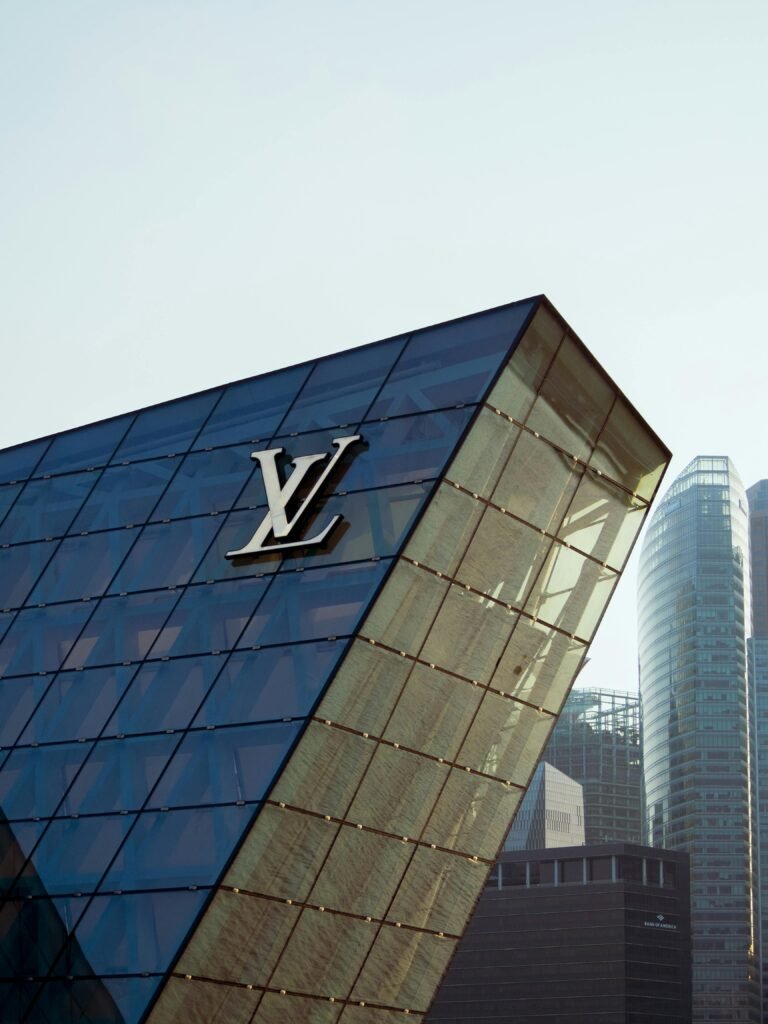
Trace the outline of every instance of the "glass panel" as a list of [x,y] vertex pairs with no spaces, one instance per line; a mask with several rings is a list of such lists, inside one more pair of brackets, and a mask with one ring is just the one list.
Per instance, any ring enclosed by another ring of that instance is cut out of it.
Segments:
[[677,865],[673,862],[665,860],[663,863],[663,883],[665,887],[676,888],[677,884]]
[[177,968],[179,972],[259,985],[267,984],[276,961],[301,912],[298,907],[239,893],[218,890],[182,955]]
[[76,743],[39,748],[20,748],[11,753],[0,772],[0,806],[8,819],[34,817],[46,817],[52,815],[80,766],[90,751],[92,745]]
[[186,456],[155,510],[154,518],[161,519],[221,512],[230,509],[254,470],[254,463],[250,457],[252,445],[205,451],[197,451]]
[[483,396],[495,373],[509,352],[532,307],[530,301],[517,304],[417,332],[410,339],[368,415],[372,419],[479,401]]
[[0,527],[0,543],[5,544],[60,536],[64,534],[100,475],[95,471],[31,481],[27,483]]
[[522,790],[457,769],[450,770],[448,779],[423,834],[423,841],[488,859],[495,859],[507,833],[514,813],[523,795]]
[[0,478],[3,482],[23,480],[32,474],[41,457],[50,444],[50,438],[43,439],[11,447],[0,452]]
[[133,816],[123,815],[103,816],[53,820],[49,825],[32,858],[34,868],[48,894],[94,891],[98,883],[133,822]]
[[281,427],[282,432],[302,432],[318,427],[357,424],[364,416],[384,380],[405,344],[405,335],[328,357],[317,362]]
[[187,588],[177,606],[165,625],[152,650],[153,657],[225,650],[233,648],[254,611],[265,594],[266,580],[250,578],[242,581],[233,581]]
[[520,429],[509,422],[506,416],[501,416],[487,409],[483,408],[447,472],[448,478],[473,492],[489,499],[505,464],[520,435]]
[[424,660],[473,680],[487,683],[505,647],[519,614],[456,585],[452,585],[426,640],[422,653]]
[[441,483],[405,550],[406,556],[448,576],[454,576],[462,556],[476,531],[485,507],[468,495],[456,489],[447,483]]
[[558,713],[571,683],[580,667],[586,652],[586,645],[560,633],[541,623],[537,623],[521,616],[505,651],[491,680],[491,686],[501,691]]
[[215,884],[238,839],[253,817],[254,807],[246,805],[142,813],[101,885],[102,890],[168,888],[178,886],[203,886]]
[[263,797],[300,729],[300,723],[281,724],[219,729],[187,734],[151,797],[150,806],[176,806],[258,800]]
[[562,344],[542,386],[527,420],[527,425],[571,454],[583,458],[589,455],[611,407],[615,396],[612,388],[603,374],[572,338],[567,337]]
[[348,635],[354,632],[367,605],[389,564],[388,560],[360,565],[345,566],[281,573],[274,576],[267,600],[257,609],[238,646],[275,644]]
[[456,934],[462,933],[487,874],[487,865],[480,862],[473,862],[466,858],[422,847],[417,849],[387,917],[392,921],[400,921],[416,927]]
[[481,698],[482,689],[451,677],[440,671],[419,664],[415,665],[384,734],[387,739],[435,756],[454,760]]
[[324,995],[341,994],[348,992],[376,935],[376,925],[336,914],[304,909],[296,927],[291,935],[274,972],[270,986],[302,992],[318,992]]
[[288,994],[284,996],[267,992],[259,1005],[258,1013],[254,1020],[254,1024],[284,1024],[289,1021],[299,1024],[334,1024],[338,1019],[342,1009],[340,1005],[317,999],[303,998]]
[[317,712],[318,717],[340,723],[357,730],[379,736],[395,704],[413,663],[379,647],[363,641],[355,640],[332,681]]
[[43,699],[21,737],[21,743],[38,743],[96,737],[128,685],[135,670],[131,668],[115,667],[77,672],[61,673],[55,677]]
[[29,598],[29,603],[42,603],[72,600],[83,597],[100,595],[112,580],[128,550],[134,542],[136,536],[130,531],[121,530],[89,535],[85,537],[71,537],[62,541],[48,567]]
[[57,549],[57,542],[51,541],[34,544],[25,544],[0,551],[0,607],[7,609],[21,606],[51,557]]
[[53,438],[51,445],[36,470],[37,475],[69,472],[103,465],[107,463],[126,432],[133,419],[133,415],[126,415],[69,431]]
[[262,439],[269,439],[274,435],[291,402],[312,369],[312,364],[306,364],[229,385],[198,437],[196,447],[204,447],[222,445],[245,441],[255,442]]
[[567,859],[559,862],[559,881],[565,884],[581,884],[583,881],[584,863],[582,858],[576,859]]
[[301,717],[310,714],[319,694],[343,651],[343,641],[324,641],[232,655],[195,720],[195,725],[216,725],[263,721],[293,717]]
[[503,862],[502,869],[502,883],[504,887],[526,886],[526,863]]
[[153,1008],[151,1018],[152,1024],[177,1024],[182,1021],[225,1021],[229,1024],[250,1024],[254,1011],[262,994],[260,990],[254,990],[194,979],[190,981],[169,977],[165,982],[158,1000]]
[[175,521],[167,524],[153,524],[145,527],[112,584],[111,591],[115,593],[166,586],[179,586],[187,583],[198,566],[220,524],[217,518],[198,517],[192,519]]
[[425,1012],[455,950],[456,941],[388,926],[382,926],[352,993],[352,999],[368,1002],[380,1003]]
[[[191,892],[187,891],[95,896],[77,927],[75,935],[83,953],[96,974],[155,972],[164,970],[168,965],[207,894],[203,891]],[[71,955],[65,952],[55,969],[64,973],[71,967]]]
[[340,826],[324,819],[264,804],[253,827],[246,837],[232,866],[226,875],[224,884],[284,899],[306,900],[313,883]]
[[653,496],[669,459],[667,451],[624,399],[619,397],[612,409],[589,464],[643,498],[649,501]]
[[540,305],[529,327],[523,335],[488,399],[488,403],[519,421],[524,422],[565,332],[564,326],[544,305]]
[[[110,664],[140,660],[145,656],[178,598],[178,592],[161,591],[154,593],[105,598],[101,600],[94,614],[83,630],[66,661],[65,668],[77,668],[91,665]],[[90,613],[90,604],[77,604],[66,608],[78,608]]]
[[491,508],[487,508],[456,574],[461,582],[475,587],[492,598],[520,607],[534,584],[551,544],[550,540],[534,529]]
[[417,654],[450,585],[444,580],[400,559],[361,628],[361,632],[367,637],[377,640],[397,649]]
[[553,716],[543,713],[488,690],[457,760],[462,764],[520,785],[526,785],[537,763],[556,720]]
[[283,557],[280,552],[264,555],[245,563],[240,561],[236,564],[226,558],[227,552],[239,549],[247,544],[267,512],[266,506],[254,510],[248,509],[232,512],[224,519],[220,528],[194,576],[192,582],[211,582],[215,580],[240,579],[250,576],[264,576],[277,571],[280,567]]
[[622,568],[634,540],[640,530],[648,507],[634,499],[606,481],[587,472],[582,479],[559,532],[558,536],[580,550],[618,569]]
[[10,675],[57,670],[62,664],[86,620],[93,612],[93,604],[84,602],[76,603],[43,608],[25,609],[18,613],[14,622],[0,645],[0,674]]
[[418,837],[449,772],[446,766],[400,749],[379,745],[347,816],[349,820],[401,836]]
[[158,499],[180,464],[181,457],[174,459],[162,459],[126,466],[111,467],[103,471],[71,527],[71,532],[77,532],[116,528],[143,522],[148,518]]
[[[49,978],[42,983],[39,997],[34,1004],[32,1012],[35,1020],[61,1022],[80,1021],[97,1022],[101,1024],[136,1024],[160,979],[156,977],[148,978]],[[80,972],[85,972],[91,969],[83,957],[77,957]]]
[[0,681],[0,748],[14,744],[40,699],[50,682],[48,678],[36,676],[30,677],[18,677]]
[[184,452],[189,448],[222,392],[207,392],[149,408],[138,413],[132,426],[113,458],[113,462]]
[[61,814],[100,813],[139,809],[171,756],[178,741],[177,736],[162,736],[107,739],[99,741],[71,787],[61,810]]
[[347,491],[433,479],[442,472],[457,440],[475,409],[471,406],[460,409],[453,409],[380,422],[369,422],[358,428],[365,443],[363,447],[355,449],[355,454],[341,480],[340,487]]
[[590,640],[618,579],[618,575],[572,550],[555,543],[545,565],[527,601],[525,610],[535,617],[539,617],[565,631],[586,640]]
[[105,730],[107,734],[126,734],[186,728],[203,700],[214,678],[225,662],[225,655],[194,658],[185,658],[143,664],[136,673],[130,687],[109,721]]
[[22,483],[12,484],[7,483],[0,485],[0,523],[5,516],[23,487]]
[[351,800],[376,748],[375,743],[365,738],[314,722],[310,722],[290,760],[275,784],[271,799],[337,818],[345,818]]
[[309,897],[309,902],[364,916],[383,917],[410,860],[414,847],[397,839],[381,836],[349,826],[342,826]]
[[556,532],[576,489],[583,471],[573,460],[527,432],[523,431],[493,495],[492,501],[537,527],[552,532]]
[[303,536],[311,537],[322,531],[335,515],[343,517],[324,544],[298,552],[292,558],[293,566],[306,566],[331,561],[339,563],[395,554],[400,547],[402,540],[431,490],[432,484],[413,484],[397,487],[333,496],[316,502],[314,513],[307,519]]

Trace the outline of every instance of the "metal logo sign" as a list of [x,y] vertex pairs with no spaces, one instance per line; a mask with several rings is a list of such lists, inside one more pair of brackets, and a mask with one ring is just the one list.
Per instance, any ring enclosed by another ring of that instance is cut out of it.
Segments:
[[[285,483],[281,482],[280,474],[276,459],[285,451],[282,447],[252,453],[251,458],[259,463],[262,473],[268,505],[268,511],[255,533],[244,547],[226,553],[226,558],[234,559],[300,547],[321,544],[341,519],[342,515],[334,515],[320,532],[311,537],[298,540],[289,540],[309,509],[318,492],[348,448],[363,439],[360,434],[332,439],[332,444],[337,448],[296,510],[289,516],[288,508],[311,467],[328,460],[328,452],[301,456],[292,460],[293,469]],[[266,543],[271,534],[278,543]]]

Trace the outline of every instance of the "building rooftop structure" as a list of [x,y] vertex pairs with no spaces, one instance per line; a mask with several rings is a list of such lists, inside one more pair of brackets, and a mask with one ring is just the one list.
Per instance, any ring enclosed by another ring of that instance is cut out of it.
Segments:
[[585,841],[583,792],[582,786],[543,760],[536,769],[504,844],[504,851],[537,849],[583,845]]

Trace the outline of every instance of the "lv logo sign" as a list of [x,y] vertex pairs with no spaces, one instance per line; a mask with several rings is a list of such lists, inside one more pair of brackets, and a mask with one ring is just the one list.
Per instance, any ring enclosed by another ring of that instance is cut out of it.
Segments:
[[[252,453],[251,458],[259,463],[262,473],[268,505],[268,511],[255,533],[243,548],[225,553],[228,559],[256,556],[263,553],[320,544],[327,538],[342,516],[334,515],[321,531],[311,537],[298,540],[289,540],[309,510],[318,492],[348,448],[362,439],[360,434],[332,439],[336,450],[315,480],[310,490],[292,514],[288,512],[289,505],[312,467],[326,462],[329,453],[299,456],[292,461],[293,468],[284,485],[281,480],[276,458],[284,452],[283,447]],[[271,534],[277,543],[265,544]]]

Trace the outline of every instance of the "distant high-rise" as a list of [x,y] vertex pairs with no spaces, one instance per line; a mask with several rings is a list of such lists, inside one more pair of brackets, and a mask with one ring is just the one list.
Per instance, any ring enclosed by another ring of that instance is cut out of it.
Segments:
[[750,680],[755,702],[754,730],[756,737],[757,810],[758,824],[757,830],[760,855],[760,908],[763,1005],[768,1012],[768,480],[763,479],[748,489],[752,594],[751,638],[748,643]]
[[640,686],[643,711],[643,757],[649,836],[652,845],[687,851],[691,857],[694,1023],[761,1021],[759,975],[756,953],[756,890],[753,774],[750,739],[752,704],[746,669],[745,625],[749,603],[746,495],[732,462],[724,457],[697,457],[680,474],[653,515],[641,552],[639,591]]
[[642,780],[640,734],[639,697],[635,694],[606,689],[572,690],[542,757],[583,787],[585,822],[585,841],[590,844],[618,841],[639,843],[644,840],[642,824]]
[[504,851],[526,850],[583,845],[585,841],[583,788],[580,784],[543,760],[536,769],[504,844]]

